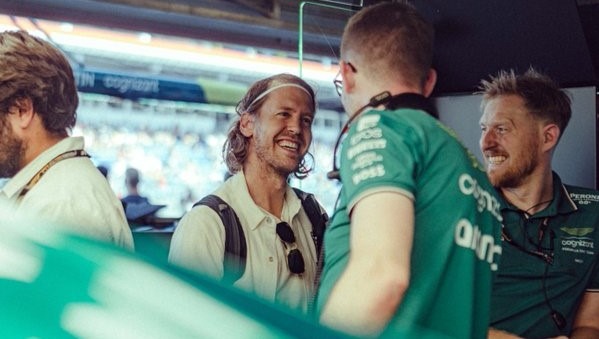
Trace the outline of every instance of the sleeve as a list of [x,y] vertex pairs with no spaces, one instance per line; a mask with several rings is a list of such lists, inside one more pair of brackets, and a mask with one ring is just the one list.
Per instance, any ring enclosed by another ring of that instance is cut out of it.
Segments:
[[222,279],[224,271],[223,269],[225,236],[224,227],[217,213],[206,206],[196,206],[187,213],[179,222],[172,237],[169,252],[168,261],[173,264],[201,273],[211,276],[217,279]]
[[418,170],[419,145],[422,145],[415,130],[415,126],[403,123],[393,116],[395,112],[375,111],[369,111],[359,118],[349,132],[343,144],[342,156],[341,177],[348,199],[348,211],[352,209],[359,200],[372,193],[383,191],[395,191],[413,200],[416,188],[415,175]]

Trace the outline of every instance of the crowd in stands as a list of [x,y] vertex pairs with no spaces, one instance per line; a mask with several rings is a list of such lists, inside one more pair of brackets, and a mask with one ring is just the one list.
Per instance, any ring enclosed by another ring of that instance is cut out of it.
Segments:
[[[158,126],[149,122],[155,116],[128,110],[124,110],[118,114],[105,115],[103,119],[96,119],[93,115],[100,114],[98,110],[87,110],[84,103],[78,113],[78,123],[73,131],[74,135],[85,136],[86,144],[94,164],[108,168],[108,181],[119,198],[126,196],[125,172],[128,167],[139,169],[142,178],[139,187],[141,193],[149,199],[150,203],[166,205],[157,215],[172,218],[181,217],[198,200],[205,195],[210,194],[224,179],[227,170],[222,158],[222,148],[226,135],[226,129],[207,132],[199,127],[195,130],[185,130],[176,124],[176,118],[172,119],[173,123],[166,126]],[[326,172],[332,168],[332,158],[333,144],[327,140],[318,140],[316,135],[310,150],[314,157],[314,171],[304,180],[291,179],[291,184],[314,194],[330,214],[332,212],[339,188],[336,182],[326,179]],[[108,117],[127,115],[146,115],[141,119],[129,119],[130,123]],[[142,124],[138,121],[148,122]]]

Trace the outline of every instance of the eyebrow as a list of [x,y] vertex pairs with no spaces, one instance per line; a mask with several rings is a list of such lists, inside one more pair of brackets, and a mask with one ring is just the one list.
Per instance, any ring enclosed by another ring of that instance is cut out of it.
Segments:
[[[296,111],[299,109],[297,107],[291,107],[291,106],[286,104],[282,104],[282,105],[277,106],[277,110]],[[300,109],[301,110],[299,110],[300,114],[309,114],[313,116],[315,115],[315,112],[309,111],[304,111]]]

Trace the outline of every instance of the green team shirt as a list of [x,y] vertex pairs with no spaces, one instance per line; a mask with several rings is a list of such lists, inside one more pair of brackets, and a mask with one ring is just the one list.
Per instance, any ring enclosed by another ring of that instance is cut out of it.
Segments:
[[[529,338],[544,338],[570,334],[578,306],[585,291],[599,293],[599,255],[597,251],[599,244],[599,192],[591,189],[563,185],[558,175],[554,173],[553,201],[547,208],[529,217],[520,210],[502,200],[502,213],[504,220],[503,252],[496,280],[493,287],[491,321],[491,326],[500,329]],[[561,331],[550,317],[550,307],[562,314],[567,319],[567,326]],[[538,252],[554,256],[549,261],[531,253]]]
[[[350,220],[347,212],[365,195],[383,191],[394,191],[413,199],[415,211],[415,224],[411,262],[410,285],[398,309],[385,331],[385,335],[393,335],[396,329],[405,326],[416,326],[437,331],[456,338],[485,338],[489,323],[492,271],[496,269],[501,252],[500,241],[500,218],[499,201],[481,166],[473,155],[467,151],[457,139],[455,133],[424,111],[411,109],[400,109],[395,111],[370,110],[362,114],[351,127],[343,143],[340,173],[343,185],[337,207],[325,236],[325,262],[317,299],[317,312],[321,311],[333,287],[346,266],[349,254]],[[376,224],[371,231],[376,232]]]

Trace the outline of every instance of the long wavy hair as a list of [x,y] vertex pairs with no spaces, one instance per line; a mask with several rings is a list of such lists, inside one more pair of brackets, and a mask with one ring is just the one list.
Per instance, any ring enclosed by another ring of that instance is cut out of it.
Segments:
[[[247,159],[250,139],[242,134],[240,128],[241,114],[246,113],[253,115],[257,115],[269,95],[267,95],[255,101],[255,99],[270,88],[282,84],[296,84],[306,89],[312,98],[311,108],[314,113],[316,110],[315,95],[311,86],[306,82],[300,78],[291,74],[283,73],[259,80],[252,85],[236,107],[237,116],[229,128],[227,138],[223,146],[223,158],[227,166],[230,173],[234,174],[241,170],[243,165]],[[313,165],[313,157],[311,153],[307,152],[302,158],[293,174],[297,179],[303,179],[313,170],[312,166],[307,165],[306,156],[310,157]]]

